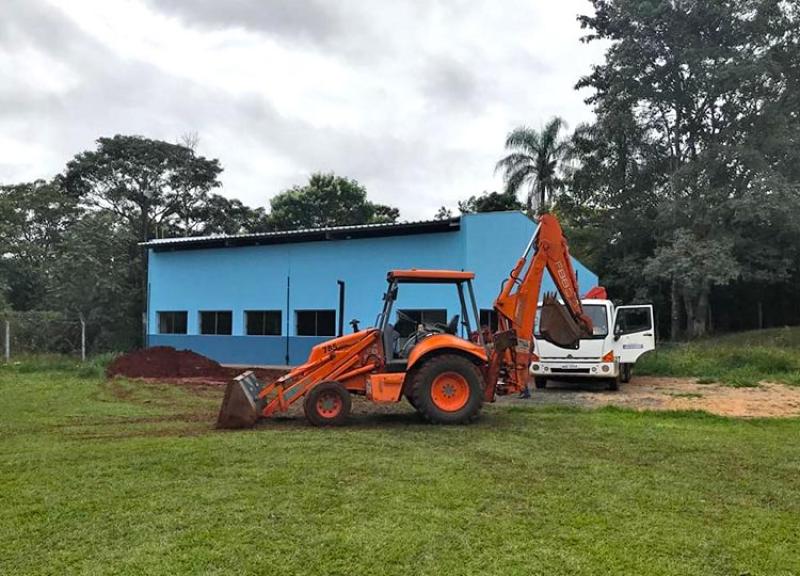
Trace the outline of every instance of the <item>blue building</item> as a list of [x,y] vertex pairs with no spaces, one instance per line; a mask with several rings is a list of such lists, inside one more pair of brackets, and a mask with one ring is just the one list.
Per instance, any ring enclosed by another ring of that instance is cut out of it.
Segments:
[[[521,212],[497,212],[465,215],[447,220],[408,223],[354,226],[245,235],[165,239],[146,242],[149,253],[149,284],[147,308],[148,346],[166,345],[195,351],[227,364],[273,365],[298,364],[304,362],[312,346],[337,334],[342,327],[348,333],[350,319],[360,319],[362,327],[373,325],[380,310],[388,270],[413,268],[469,270],[476,273],[475,288],[482,324],[494,323],[492,304],[503,281],[523,251],[536,225]],[[416,321],[444,322],[461,310],[453,286],[403,285],[396,306]],[[582,293],[599,283],[597,276],[578,262],[573,261]],[[401,334],[413,330],[413,323],[400,319],[396,325]],[[542,290],[555,290],[551,279],[547,276]],[[340,309],[343,288],[344,314]]]

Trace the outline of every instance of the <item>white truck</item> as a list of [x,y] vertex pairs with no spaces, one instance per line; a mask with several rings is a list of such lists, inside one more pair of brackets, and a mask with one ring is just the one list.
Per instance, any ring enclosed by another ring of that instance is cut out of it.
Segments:
[[561,348],[536,335],[533,360],[531,364],[530,371],[534,378],[536,388],[545,388],[548,380],[569,382],[595,380],[605,381],[611,390],[617,390],[620,382],[629,382],[633,364],[645,353],[655,349],[655,335],[653,309],[652,305],[635,305],[615,307],[610,300],[584,299],[582,303],[583,308],[593,321],[593,337],[580,340],[577,350]]

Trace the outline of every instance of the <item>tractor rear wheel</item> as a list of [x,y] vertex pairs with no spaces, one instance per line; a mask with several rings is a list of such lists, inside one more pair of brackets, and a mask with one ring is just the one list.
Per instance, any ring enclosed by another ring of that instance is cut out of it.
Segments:
[[475,418],[481,409],[483,398],[483,379],[476,365],[465,357],[455,354],[443,354],[423,361],[422,365],[416,370],[412,382],[411,397],[412,403],[421,414],[430,422],[440,424],[458,424],[465,423]]
[[351,400],[349,392],[340,383],[331,381],[318,384],[308,392],[304,400],[304,409],[306,417],[310,423],[316,426],[334,426],[343,424],[346,420],[351,409]]

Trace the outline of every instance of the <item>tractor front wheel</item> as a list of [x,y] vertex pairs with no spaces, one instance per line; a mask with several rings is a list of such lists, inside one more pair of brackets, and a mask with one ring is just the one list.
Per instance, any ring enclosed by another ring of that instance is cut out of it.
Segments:
[[307,393],[304,402],[304,409],[306,417],[310,423],[316,426],[334,426],[344,424],[351,410],[351,400],[349,392],[340,383],[331,381],[318,384]]
[[483,398],[483,379],[477,367],[468,358],[455,354],[443,354],[423,361],[422,365],[417,369],[412,381],[411,398],[412,404],[430,422],[440,424],[458,424],[465,423],[475,418],[481,409]]

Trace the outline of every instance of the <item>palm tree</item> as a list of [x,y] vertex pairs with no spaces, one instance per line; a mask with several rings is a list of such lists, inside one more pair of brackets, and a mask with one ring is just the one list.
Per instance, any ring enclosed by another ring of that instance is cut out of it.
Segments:
[[559,174],[562,161],[567,157],[569,149],[569,140],[561,136],[562,130],[566,129],[566,122],[561,117],[554,117],[539,131],[524,126],[514,129],[507,137],[504,148],[511,152],[497,163],[495,170],[502,170],[507,191],[514,194],[525,185],[529,186],[526,201],[527,212],[532,215],[543,210],[554,193],[562,184]]

